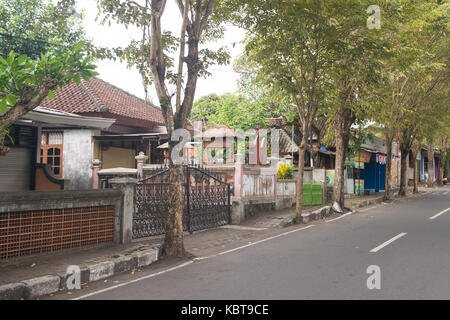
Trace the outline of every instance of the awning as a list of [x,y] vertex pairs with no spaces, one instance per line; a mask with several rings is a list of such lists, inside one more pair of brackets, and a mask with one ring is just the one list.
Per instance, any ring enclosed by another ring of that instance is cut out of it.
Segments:
[[33,111],[28,113],[21,117],[21,119],[17,122],[23,122],[29,125],[59,127],[74,127],[91,128],[105,130],[109,128],[116,120],[114,119],[95,117],[87,117],[51,109],[40,107],[36,107]]
[[133,141],[152,140],[156,140],[160,138],[167,138],[167,134],[157,133],[144,133],[140,134],[130,134],[112,135],[108,135],[94,136],[95,139],[101,141],[111,141],[122,140]]
[[[159,149],[169,149],[169,143],[167,142],[157,147]],[[185,144],[187,145],[185,146],[190,147],[194,147],[196,143],[197,144],[201,144],[201,142],[189,142]]]

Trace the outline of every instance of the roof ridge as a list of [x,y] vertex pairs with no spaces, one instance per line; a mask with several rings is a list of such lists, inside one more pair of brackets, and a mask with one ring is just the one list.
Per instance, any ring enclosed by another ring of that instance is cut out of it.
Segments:
[[96,95],[93,91],[89,86],[87,80],[85,85],[84,81],[85,83],[85,79],[80,82],[80,86],[82,90],[86,93],[91,101],[97,109],[98,112],[104,112],[108,109]]
[[147,105],[159,111],[161,111],[161,108],[131,93],[125,90],[98,77],[95,77],[95,76],[91,78],[93,78],[102,82],[109,86],[110,86],[124,93],[141,101]]

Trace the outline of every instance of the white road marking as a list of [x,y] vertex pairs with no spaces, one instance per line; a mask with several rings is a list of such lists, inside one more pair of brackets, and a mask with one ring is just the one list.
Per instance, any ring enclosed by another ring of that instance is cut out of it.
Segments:
[[448,191],[447,191],[443,193],[443,195],[447,195],[448,193]]
[[326,221],[327,223],[342,219],[343,218],[347,216],[352,214],[352,212],[348,212],[350,213],[347,213],[339,217],[333,219],[327,220]]
[[388,245],[401,238],[407,234],[408,233],[402,233],[385,242],[379,246],[375,248],[370,251],[371,253],[375,253],[377,252]]
[[309,228],[314,227],[314,225],[310,225],[308,226],[303,228],[297,229],[287,232],[274,236],[261,240],[254,242],[252,242],[246,245],[232,249],[219,253],[209,256],[196,258],[192,259],[195,261],[199,261],[219,256],[239,250],[258,244],[284,236],[293,233],[304,230]]
[[193,263],[195,262],[191,260],[186,262],[182,264],[162,271],[152,274],[145,276],[129,281],[110,287],[93,292],[76,298],[70,300],[79,300],[87,298],[91,296],[95,295],[115,289],[123,286],[141,281],[147,279],[166,273],[184,267]]
[[121,287],[144,280],[148,279],[182,268],[191,264],[197,261],[203,260],[226,254],[232,252],[264,242],[283,236],[300,231],[313,227],[315,225],[310,225],[303,228],[297,229],[274,236],[265,239],[250,243],[246,245],[236,248],[222,252],[217,254],[205,257],[195,258],[191,260],[177,266],[152,274],[148,275],[135,279],[113,286],[96,291],[76,298],[70,300],[80,300]]
[[450,207],[444,210],[429,218],[431,220],[433,220],[437,218],[445,213],[450,210]]

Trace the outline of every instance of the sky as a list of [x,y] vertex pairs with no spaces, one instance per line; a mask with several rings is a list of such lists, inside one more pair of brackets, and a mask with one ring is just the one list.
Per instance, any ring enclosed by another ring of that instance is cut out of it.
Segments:
[[[224,66],[212,66],[209,70],[213,75],[205,79],[201,78],[199,79],[196,92],[196,99],[208,94],[213,93],[221,94],[229,92],[231,93],[237,91],[237,83],[239,76],[232,68],[232,63],[237,56],[243,51],[243,46],[241,42],[244,37],[244,31],[234,26],[227,26],[227,30],[224,38],[215,43],[207,45],[212,49],[227,46],[233,59],[230,65]],[[139,40],[142,36],[141,30],[135,28],[126,29],[123,25],[111,22],[111,26],[101,24],[95,21],[98,13],[97,5],[97,1],[93,0],[77,0],[77,10],[83,10],[85,15],[84,22],[84,27],[88,37],[93,40],[95,45],[103,47],[125,47],[132,39]],[[144,92],[139,73],[134,69],[127,69],[126,64],[118,61],[103,60],[97,62],[97,71],[100,78],[139,97],[144,98]],[[174,0],[169,0],[162,21],[163,28],[171,31],[178,35],[180,32],[181,20],[181,16]],[[159,104],[154,88],[152,87],[149,92],[153,103]]]

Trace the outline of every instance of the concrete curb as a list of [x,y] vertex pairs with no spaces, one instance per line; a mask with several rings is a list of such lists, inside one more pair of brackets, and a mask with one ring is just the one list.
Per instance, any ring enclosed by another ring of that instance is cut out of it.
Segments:
[[[331,214],[331,207],[326,206],[319,209],[309,213],[302,213],[302,219],[301,223],[306,224],[312,221],[317,220],[323,219]],[[362,201],[350,207],[350,209],[353,213],[357,212],[357,209],[374,205],[382,203],[385,197],[381,196],[380,197],[372,199]],[[281,228],[288,227],[294,225],[294,217],[289,217],[285,219],[280,223]],[[393,200],[398,199],[396,195],[392,197]],[[407,194],[408,198],[414,194]]]
[[[302,219],[301,224],[306,224],[314,220],[319,220],[324,218],[330,215],[331,207],[329,206],[325,206],[321,208],[311,212],[305,213],[302,214]],[[280,224],[281,227],[288,227],[294,225],[294,217],[288,217],[283,220]]]
[[382,203],[383,201],[383,197],[379,197],[377,198],[363,201],[359,203],[358,203],[351,207],[351,210],[354,211],[358,208],[366,207],[369,206]]
[[[108,261],[104,261],[81,269],[81,284],[84,284],[108,278],[115,275],[134,270],[134,269],[148,266],[159,259],[161,250],[160,246],[155,248],[143,251],[139,251],[131,254],[118,257]],[[9,300],[32,299],[51,294],[67,289],[67,280],[70,275],[65,272],[61,272],[55,275],[47,275],[22,281],[18,283],[13,283],[0,286],[0,300]]]

